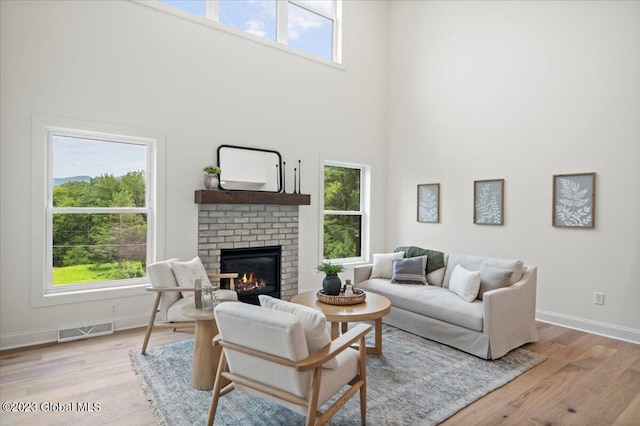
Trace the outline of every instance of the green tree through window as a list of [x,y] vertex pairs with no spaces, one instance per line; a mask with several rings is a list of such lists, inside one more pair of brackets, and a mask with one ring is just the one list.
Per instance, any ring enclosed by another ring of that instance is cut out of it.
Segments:
[[98,283],[113,285],[124,280],[144,277],[148,254],[148,219],[146,167],[149,148],[146,144],[84,138],[79,136],[52,134],[51,139],[52,176],[51,205],[51,289],[64,287]]
[[329,165],[325,165],[324,170],[324,242],[323,255],[324,259],[339,259],[360,257],[362,252],[362,230],[363,220],[362,197],[362,169],[358,168]]
[[[53,285],[141,277],[145,275],[146,253],[147,218],[145,214],[127,213],[80,213],[76,214],[53,214]],[[70,181],[54,188],[53,201],[55,207],[144,207],[144,172],[139,171],[130,173],[120,178],[115,178],[111,175],[98,176],[89,182]],[[62,268],[76,268],[77,274],[68,274]]]

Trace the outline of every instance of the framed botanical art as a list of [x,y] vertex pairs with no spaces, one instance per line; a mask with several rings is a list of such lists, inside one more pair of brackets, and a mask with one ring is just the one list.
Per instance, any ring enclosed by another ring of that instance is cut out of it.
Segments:
[[440,183],[434,183],[432,184],[419,184],[417,187],[417,221],[427,223],[438,223],[440,218],[439,200],[440,194]]
[[577,174],[562,174],[553,176],[553,200],[552,223],[554,227],[588,228],[586,229],[595,228],[596,173],[579,173]]
[[489,225],[503,225],[504,213],[504,179],[496,179],[492,180],[482,180],[474,181],[474,224]]

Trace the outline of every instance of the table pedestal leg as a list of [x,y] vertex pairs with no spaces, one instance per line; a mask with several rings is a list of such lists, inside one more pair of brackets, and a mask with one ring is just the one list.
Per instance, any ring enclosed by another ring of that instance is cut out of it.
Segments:
[[221,346],[213,347],[212,340],[218,333],[218,329],[214,320],[196,320],[194,343],[194,352],[191,381],[191,386],[196,389],[203,390],[212,390],[215,379],[215,374],[218,364],[221,352]]

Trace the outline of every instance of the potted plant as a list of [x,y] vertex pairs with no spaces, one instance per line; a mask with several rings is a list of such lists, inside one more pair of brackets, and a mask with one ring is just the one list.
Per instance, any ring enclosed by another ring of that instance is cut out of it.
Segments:
[[205,173],[203,181],[204,185],[206,189],[218,189],[219,183],[219,176],[221,172],[221,168],[217,166],[213,166],[209,165],[211,166],[206,166],[202,169]]
[[338,277],[338,273],[345,271],[343,265],[337,264],[333,264],[328,262],[324,262],[317,267],[318,270],[325,273],[325,277],[323,281],[323,292],[327,295],[339,295],[342,286],[340,278]]

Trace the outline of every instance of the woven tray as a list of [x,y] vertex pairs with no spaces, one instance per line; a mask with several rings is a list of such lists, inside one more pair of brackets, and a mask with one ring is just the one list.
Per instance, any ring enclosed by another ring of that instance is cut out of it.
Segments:
[[323,290],[318,290],[317,294],[317,298],[320,302],[329,304],[334,305],[352,305],[362,303],[366,298],[366,293],[361,289],[355,288],[353,289],[354,295],[352,296],[345,296],[342,294],[336,296],[330,295],[326,295]]

